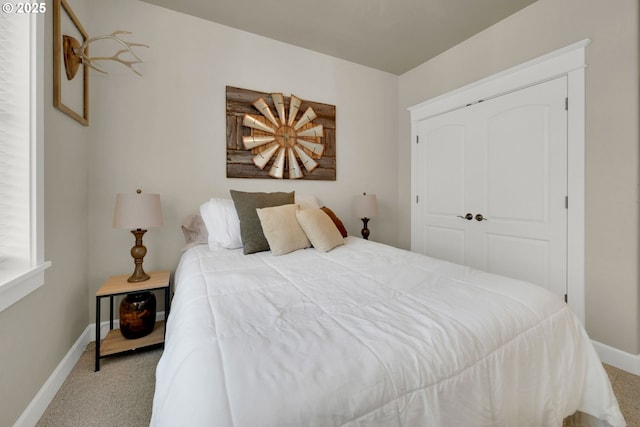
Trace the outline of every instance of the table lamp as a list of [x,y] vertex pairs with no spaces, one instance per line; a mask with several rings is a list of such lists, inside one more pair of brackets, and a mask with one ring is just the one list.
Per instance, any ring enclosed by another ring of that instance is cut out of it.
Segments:
[[363,222],[363,228],[361,232],[363,238],[367,240],[370,234],[369,228],[367,228],[369,219],[378,215],[378,209],[376,195],[368,195],[364,192],[363,195],[354,196],[352,204],[352,208],[353,216],[360,218]]
[[143,271],[143,259],[147,252],[147,248],[143,245],[142,238],[147,228],[159,226],[163,223],[162,213],[159,194],[144,194],[138,189],[135,194],[117,194],[113,222],[113,227],[130,229],[135,238],[135,244],[131,249],[131,255],[134,259],[135,268],[133,274],[128,278],[128,282],[141,282],[149,279],[151,277]]

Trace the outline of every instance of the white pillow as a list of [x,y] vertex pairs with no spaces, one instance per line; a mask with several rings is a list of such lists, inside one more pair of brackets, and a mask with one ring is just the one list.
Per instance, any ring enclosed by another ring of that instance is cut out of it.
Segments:
[[233,201],[230,199],[213,198],[200,206],[200,213],[208,231],[208,244],[210,249],[217,249],[221,248],[232,249],[242,248],[242,244],[239,219]]
[[297,204],[290,204],[281,206],[262,208],[256,209],[263,232],[273,255],[281,255],[289,253],[299,249],[308,248],[311,244],[305,233],[296,219],[296,212],[299,208]]

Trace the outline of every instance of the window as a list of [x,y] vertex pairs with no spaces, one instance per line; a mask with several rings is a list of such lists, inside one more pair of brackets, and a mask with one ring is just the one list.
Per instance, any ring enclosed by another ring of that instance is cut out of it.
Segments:
[[44,271],[51,263],[44,261],[43,210],[43,67],[41,55],[44,50],[44,16],[39,14],[20,14],[0,13],[0,312],[44,284]]

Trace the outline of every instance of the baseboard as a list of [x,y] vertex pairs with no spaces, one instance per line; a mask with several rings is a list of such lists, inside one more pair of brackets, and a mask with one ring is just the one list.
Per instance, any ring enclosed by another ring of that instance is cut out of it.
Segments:
[[87,327],[68,352],[56,368],[14,425],[14,427],[31,427],[36,425],[71,371],[80,358],[87,345],[91,340],[91,333],[95,329],[88,325]]
[[640,355],[634,355],[595,341],[592,341],[595,349],[599,356],[602,362],[623,370],[632,374],[640,376]]
[[[62,385],[80,358],[85,349],[90,342],[95,341],[95,323],[92,323],[85,329],[33,399],[22,414],[15,423],[13,427],[32,427],[36,425]],[[109,332],[109,321],[105,321],[100,323],[100,333],[102,339]],[[156,313],[156,320],[164,320],[164,311]],[[114,328],[118,328],[119,324],[118,320],[114,318]]]

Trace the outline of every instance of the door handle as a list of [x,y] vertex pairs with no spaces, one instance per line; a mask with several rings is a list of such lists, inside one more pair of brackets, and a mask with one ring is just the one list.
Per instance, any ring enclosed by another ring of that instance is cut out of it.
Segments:
[[473,215],[470,213],[468,213],[464,216],[459,215],[456,217],[462,218],[467,220],[471,220],[473,219]]
[[487,220],[488,219],[482,216],[484,215],[480,214],[476,214],[475,218],[478,222],[479,221]]

